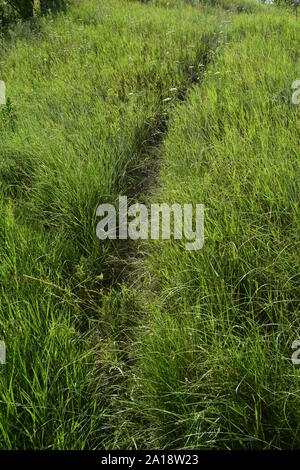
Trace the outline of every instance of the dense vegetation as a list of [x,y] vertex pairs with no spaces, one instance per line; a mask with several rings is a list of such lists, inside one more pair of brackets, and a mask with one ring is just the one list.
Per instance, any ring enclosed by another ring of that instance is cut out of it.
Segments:
[[[1,39],[0,79],[6,81],[8,102],[0,108],[0,284],[0,337],[7,345],[7,365],[0,365],[0,447],[9,449],[182,448],[299,448],[299,367],[291,362],[292,342],[299,337],[299,108],[291,103],[291,84],[297,77],[300,64],[300,31],[291,12],[242,0],[223,0],[212,5],[196,1],[164,1],[86,0],[72,2],[67,11],[11,27]],[[201,203],[205,205],[205,244],[201,251],[186,251],[182,241],[99,241],[95,234],[97,206],[103,202],[117,203],[119,193],[139,202]]]
[[40,15],[49,12],[57,12],[61,10],[65,10],[68,4],[68,0],[0,0],[0,26],[4,27],[18,20],[26,20]]

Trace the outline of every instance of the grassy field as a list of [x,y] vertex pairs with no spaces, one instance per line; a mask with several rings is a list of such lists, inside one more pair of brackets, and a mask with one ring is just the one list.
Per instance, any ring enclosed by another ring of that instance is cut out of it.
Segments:
[[[85,0],[72,2],[67,12],[15,25],[1,37],[0,80],[6,81],[8,104],[0,108],[0,277],[1,281],[0,337],[7,345],[7,365],[0,365],[0,449],[209,449],[276,449],[300,447],[299,367],[291,362],[293,340],[300,339],[299,312],[299,164],[300,108],[291,103],[291,86],[300,68],[299,27],[291,12],[242,0],[203,3],[196,1],[165,1]],[[117,203],[119,194],[128,195],[131,201],[205,204],[205,244],[201,251],[186,251],[182,241],[100,241],[96,236],[96,208],[101,203]]]

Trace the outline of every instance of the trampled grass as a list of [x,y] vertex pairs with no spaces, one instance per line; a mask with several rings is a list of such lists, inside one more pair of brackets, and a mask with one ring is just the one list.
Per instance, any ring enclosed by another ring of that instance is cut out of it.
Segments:
[[[14,27],[1,40],[0,79],[6,81],[8,104],[0,109],[1,277],[0,336],[7,345],[7,365],[0,365],[0,447],[12,449],[179,448],[299,448],[299,366],[291,364],[292,342],[299,337],[299,108],[291,104],[291,85],[299,73],[299,29],[290,13],[244,1],[211,5],[194,2],[85,1],[74,1],[66,13]],[[179,241],[142,242],[100,242],[95,235],[97,205],[103,202],[116,202],[119,194],[128,194],[132,200],[174,203],[202,203],[206,206],[204,249],[189,253]]]

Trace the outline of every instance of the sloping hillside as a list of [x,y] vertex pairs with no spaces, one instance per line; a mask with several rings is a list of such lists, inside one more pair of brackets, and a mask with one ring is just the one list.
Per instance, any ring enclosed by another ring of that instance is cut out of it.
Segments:
[[[0,277],[1,281],[0,338],[6,343],[7,363],[0,366],[0,449],[245,448],[299,448],[299,366],[291,361],[293,342],[299,338],[299,134],[300,108],[291,103],[292,85],[300,68],[299,29],[291,12],[244,1],[206,3],[174,0],[153,2],[84,0],[72,2],[67,11],[10,26],[1,38],[0,77],[7,86],[7,104],[0,107]],[[130,203],[205,204],[205,240],[202,250],[187,251],[183,240],[99,240],[96,235],[97,207],[102,203],[118,204],[118,195],[127,195]]]

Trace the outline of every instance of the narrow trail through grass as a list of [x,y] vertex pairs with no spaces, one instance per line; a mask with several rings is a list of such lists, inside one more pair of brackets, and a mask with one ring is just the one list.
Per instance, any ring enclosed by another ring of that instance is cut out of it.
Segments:
[[[158,0],[154,2],[75,0],[65,14],[38,19],[27,25],[18,25],[0,40],[0,79],[7,83],[8,105],[0,110],[0,284],[0,336],[7,344],[8,365],[0,369],[0,449],[249,448],[283,448],[299,446],[299,373],[290,360],[290,345],[299,332],[299,109],[290,105],[290,87],[299,65],[299,31],[288,12],[266,8],[251,1],[225,0],[212,7],[197,1]],[[202,203],[207,207],[205,218],[205,247],[198,252],[187,252],[180,241],[100,242],[96,236],[96,208],[102,203],[118,204],[118,195],[129,195],[129,202]]]

